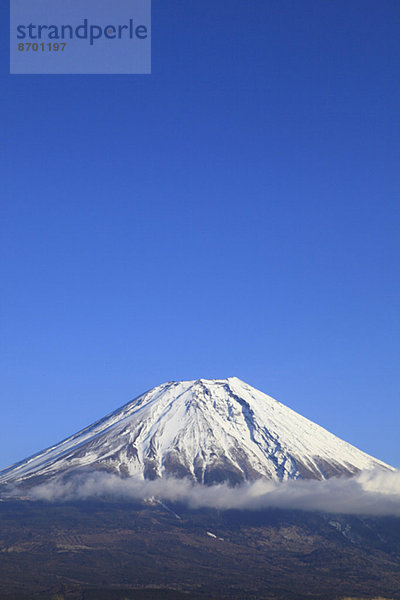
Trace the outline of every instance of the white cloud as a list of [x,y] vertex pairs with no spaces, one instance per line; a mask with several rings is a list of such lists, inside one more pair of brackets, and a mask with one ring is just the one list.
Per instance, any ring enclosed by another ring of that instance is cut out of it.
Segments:
[[184,503],[193,508],[212,507],[220,509],[242,509],[255,510],[274,507],[338,513],[400,516],[400,471],[390,472],[376,470],[363,472],[352,478],[332,478],[324,481],[306,480],[298,480],[279,483],[265,480],[261,480],[232,488],[225,484],[216,485],[209,487],[192,483],[188,480],[167,478],[152,481],[132,479],[122,479],[116,475],[100,472],[81,473],[64,480],[56,478],[45,484],[34,487],[28,492],[31,499],[52,501],[111,497],[123,499],[141,500],[153,497],[166,501]]

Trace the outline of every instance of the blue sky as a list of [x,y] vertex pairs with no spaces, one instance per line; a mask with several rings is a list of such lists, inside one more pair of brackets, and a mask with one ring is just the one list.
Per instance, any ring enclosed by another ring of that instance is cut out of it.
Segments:
[[397,0],[274,1],[268,0],[170,0],[153,0],[152,41],[152,76],[8,76],[8,10],[2,2],[1,71],[1,317],[1,377],[0,468],[64,438],[146,390],[166,380],[238,376],[369,453],[400,467],[399,428],[399,258],[400,8]]

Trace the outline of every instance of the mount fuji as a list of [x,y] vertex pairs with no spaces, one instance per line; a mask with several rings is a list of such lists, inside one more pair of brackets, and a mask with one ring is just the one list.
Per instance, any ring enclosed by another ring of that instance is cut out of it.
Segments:
[[55,445],[0,472],[0,485],[3,489],[10,484],[26,487],[43,483],[57,476],[68,477],[76,473],[98,470],[115,473],[124,478],[154,479],[166,477],[185,478],[206,485],[223,482],[233,485],[262,478],[278,481],[293,479],[325,479],[335,476],[351,476],[363,470],[378,468],[395,470],[390,466],[368,455],[270,397],[234,377],[226,379],[168,382],[154,388],[76,434]]

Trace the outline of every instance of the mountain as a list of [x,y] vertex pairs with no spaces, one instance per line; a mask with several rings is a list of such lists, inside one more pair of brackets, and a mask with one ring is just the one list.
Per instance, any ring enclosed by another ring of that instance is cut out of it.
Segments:
[[168,382],[156,387],[78,433],[47,449],[0,472],[0,485],[14,484],[28,486],[40,483],[58,475],[66,476],[83,470],[102,470],[116,473],[123,477],[150,479],[168,476],[190,479],[208,485],[223,481],[233,484],[255,480],[261,477],[277,481],[292,479],[323,479],[340,475],[350,476],[362,470],[377,467],[387,469],[391,467],[359,450],[265,394],[234,377],[226,379]]
[[335,600],[373,598],[400,600],[400,519],[387,517],[360,517],[285,510],[248,511],[190,510],[185,505],[171,505],[168,511],[160,504],[143,504],[97,501],[46,503],[22,501],[0,501],[0,600]]

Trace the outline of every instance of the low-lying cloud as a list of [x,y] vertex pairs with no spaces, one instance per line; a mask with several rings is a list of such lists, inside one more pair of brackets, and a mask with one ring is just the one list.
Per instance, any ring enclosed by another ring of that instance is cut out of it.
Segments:
[[309,511],[322,511],[330,513],[384,515],[400,516],[400,471],[389,472],[380,470],[362,472],[353,478],[332,478],[324,481],[306,480],[298,480],[279,483],[265,480],[260,480],[232,488],[225,484],[207,486],[196,484],[184,479],[165,478],[152,481],[129,478],[123,479],[113,474],[95,471],[70,477],[66,480],[57,478],[29,490],[28,495],[32,500],[61,501],[107,498],[130,500],[143,500],[154,498],[163,501],[183,503],[194,509],[203,508],[258,510],[268,508],[297,509]]

